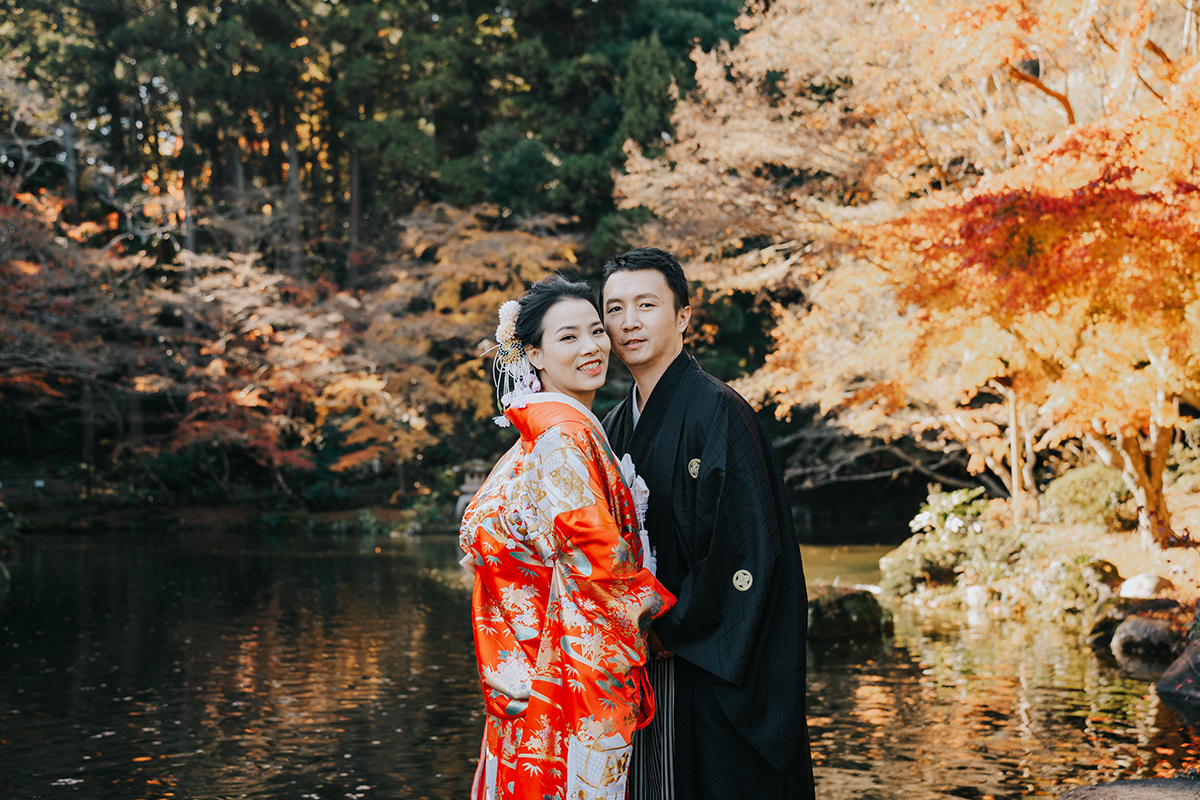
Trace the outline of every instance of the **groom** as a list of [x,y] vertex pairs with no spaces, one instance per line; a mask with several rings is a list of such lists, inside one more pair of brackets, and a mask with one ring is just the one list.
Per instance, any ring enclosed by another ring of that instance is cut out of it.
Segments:
[[636,737],[631,782],[633,800],[762,798],[813,799],[814,787],[805,714],[805,643],[807,608],[801,561],[781,474],[765,429],[745,400],[725,384],[705,373],[682,345],[690,314],[687,281],[676,258],[656,248],[638,248],[612,259],[604,267],[601,290],[603,320],[615,351],[636,379],[630,394],[603,421],[616,455],[629,454],[651,490],[645,524],[657,556],[657,577],[678,599],[677,606],[654,623],[649,643],[657,655],[650,666],[658,707],[653,723]]

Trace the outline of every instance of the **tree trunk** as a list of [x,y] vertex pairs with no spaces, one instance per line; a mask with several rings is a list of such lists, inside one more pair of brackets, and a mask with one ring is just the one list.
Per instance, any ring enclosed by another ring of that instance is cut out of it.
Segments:
[[140,171],[142,159],[142,149],[137,137],[138,133],[137,122],[140,118],[139,110],[141,105],[136,98],[131,98],[128,104],[128,115],[129,123],[127,151],[130,157],[128,168],[131,173]]
[[1110,438],[1104,436],[1099,424],[1094,422],[1095,435],[1084,437],[1105,465],[1120,470],[1124,480],[1138,505],[1139,531],[1143,548],[1149,550],[1165,548],[1176,538],[1172,526],[1171,517],[1163,492],[1163,477],[1175,429],[1151,423],[1148,436],[1128,430]]
[[330,67],[326,96],[326,106],[325,145],[329,167],[329,172],[325,179],[327,186],[322,184],[322,190],[327,188],[330,193],[332,217],[336,220],[344,207],[343,203],[342,174],[342,138],[338,135],[343,129],[341,117],[342,109],[341,99],[337,93],[336,86],[340,76],[336,68]]
[[288,173],[287,182],[289,270],[293,276],[301,277],[303,270],[303,254],[301,228],[300,165],[297,134],[294,126],[289,125],[286,140]]
[[349,151],[349,190],[350,194],[349,209],[348,244],[346,275],[346,289],[354,290],[357,281],[357,269],[360,256],[359,228],[361,217],[361,178],[360,169],[361,161],[359,148],[356,141],[352,140]]
[[109,132],[107,136],[110,162],[117,175],[121,174],[124,164],[124,156],[126,149],[126,144],[119,120],[120,116],[121,101],[119,91],[115,84],[108,87],[105,94],[105,107],[112,115],[112,119]]
[[1186,0],[1184,16],[1184,23],[1182,35],[1182,51],[1189,55],[1193,55],[1197,52],[1198,25],[1200,14],[1200,5],[1194,0]]
[[85,483],[85,497],[90,497],[92,485],[92,468],[94,460],[95,428],[95,412],[94,391],[90,381],[84,381],[82,387],[83,426],[81,459],[85,469],[86,478]]
[[[127,393],[127,412],[129,432],[129,443],[135,448],[140,445],[144,435],[144,417],[140,393],[135,389]],[[127,375],[131,381],[136,377],[137,367],[135,362],[131,360],[127,362]]]
[[320,152],[325,146],[325,136],[319,115],[313,115],[310,119],[310,127],[307,158],[308,181],[310,201],[319,206],[324,202],[325,194],[325,181],[324,172],[320,160]]
[[1016,393],[1008,390],[1009,412],[1009,423],[1011,487],[1012,491],[1011,501],[1014,523],[1019,524],[1024,521],[1023,510],[1024,497],[1022,487],[1021,452],[1018,419]]
[[180,99],[182,138],[181,168],[184,203],[183,234],[183,248],[194,253],[196,246],[195,235],[193,180],[193,128],[190,98],[183,92]]
[[245,231],[246,207],[247,203],[245,173],[238,136],[234,133],[226,133],[223,155],[225,178],[232,204],[233,234],[233,248],[235,252],[246,253],[250,248]]
[[63,140],[65,160],[64,166],[66,174],[69,222],[73,225],[80,224],[81,202],[79,187],[79,163],[76,142],[74,121],[72,117],[73,112],[69,104],[64,111],[62,122],[63,128]]
[[1039,493],[1035,479],[1036,453],[1035,446],[1034,427],[1027,421],[1023,428],[1025,451],[1025,458],[1023,468],[1024,487],[1027,493],[1027,502],[1035,519],[1037,518],[1039,505]]

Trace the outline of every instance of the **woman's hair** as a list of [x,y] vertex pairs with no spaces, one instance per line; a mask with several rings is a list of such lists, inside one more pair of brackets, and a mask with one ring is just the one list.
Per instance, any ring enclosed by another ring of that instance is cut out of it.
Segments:
[[571,299],[583,300],[596,307],[595,295],[586,283],[570,281],[557,274],[543,279],[533,284],[518,300],[519,311],[515,327],[515,333],[522,346],[541,347],[544,331],[543,325],[545,316],[549,309],[562,300]]

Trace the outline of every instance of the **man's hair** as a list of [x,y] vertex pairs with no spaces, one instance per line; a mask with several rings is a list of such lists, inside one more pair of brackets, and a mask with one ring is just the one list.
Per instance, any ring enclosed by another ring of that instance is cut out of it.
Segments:
[[518,299],[519,310],[515,328],[515,334],[522,345],[541,348],[544,331],[544,318],[547,312],[560,301],[570,299],[584,300],[596,308],[596,299],[590,287],[585,282],[574,282],[556,274],[536,282]]
[[641,247],[629,251],[613,258],[604,265],[600,287],[600,298],[603,303],[604,290],[610,276],[617,272],[651,270],[657,271],[662,274],[673,294],[676,313],[689,305],[689,286],[680,264],[669,252],[653,247]]

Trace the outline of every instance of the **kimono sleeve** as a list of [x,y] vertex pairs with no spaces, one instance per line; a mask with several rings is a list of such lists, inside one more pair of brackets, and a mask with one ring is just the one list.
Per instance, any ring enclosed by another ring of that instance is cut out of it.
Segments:
[[781,563],[783,540],[781,515],[786,509],[781,478],[767,434],[748,405],[725,398],[706,431],[697,487],[689,493],[694,499],[694,507],[683,510],[692,529],[690,538],[698,547],[690,569],[682,578],[675,607],[655,623],[655,630],[665,646],[683,658],[726,681],[740,686],[746,676],[768,608]]
[[[621,522],[620,517],[632,517],[632,501],[625,489],[623,498],[603,478],[608,472],[597,461],[605,455],[591,445],[587,437],[564,435],[538,455],[537,471],[542,493],[538,503],[539,513],[549,517],[554,541],[550,544],[567,592],[582,602],[578,603],[600,621],[606,618],[612,629],[632,633],[648,627],[650,618],[663,613],[673,599],[648,570],[641,567],[640,543],[630,524]],[[624,500],[629,506],[626,514],[615,513],[612,504]]]

